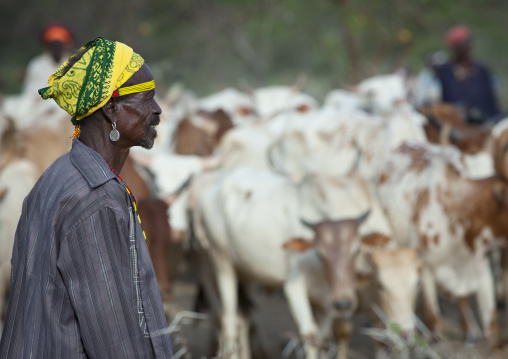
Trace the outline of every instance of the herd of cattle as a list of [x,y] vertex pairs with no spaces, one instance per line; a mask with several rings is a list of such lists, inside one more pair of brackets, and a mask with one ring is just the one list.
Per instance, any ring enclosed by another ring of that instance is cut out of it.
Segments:
[[[466,338],[487,338],[495,349],[502,344],[496,309],[496,291],[508,301],[508,252],[505,245],[508,238],[508,120],[481,127],[467,126],[452,106],[437,103],[417,110],[406,101],[404,81],[395,74],[366,79],[353,90],[335,90],[329,94],[322,105],[296,87],[266,87],[247,92],[230,89],[199,99],[186,91],[172,91],[158,100],[163,112],[154,149],[133,148],[122,174],[136,195],[163,297],[169,300],[171,287],[167,269],[167,249],[170,241],[185,242],[218,333],[219,350],[239,358],[250,358],[249,341],[250,316],[241,309],[252,285],[282,289],[301,337],[304,341],[307,358],[319,358],[320,344],[333,339],[339,346],[338,358],[345,358],[352,327],[352,315],[361,307],[380,307],[385,323],[395,323],[402,336],[410,336],[415,330],[414,304],[421,295],[427,328],[439,333],[443,328],[438,298],[440,292],[458,300]],[[56,107],[34,99],[6,98],[0,106],[0,310],[5,310],[10,274],[10,261],[14,235],[23,200],[46,167],[70,148],[69,136],[73,131],[68,118]],[[480,327],[475,320],[468,297],[476,298]]]

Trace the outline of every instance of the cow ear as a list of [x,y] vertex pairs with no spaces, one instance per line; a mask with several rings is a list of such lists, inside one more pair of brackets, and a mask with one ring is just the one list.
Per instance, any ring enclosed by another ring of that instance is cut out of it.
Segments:
[[383,247],[389,243],[391,239],[387,236],[383,234],[377,232],[366,235],[365,234],[362,238],[362,244],[369,247]]
[[300,238],[294,238],[287,241],[283,244],[283,248],[290,251],[297,252],[305,252],[311,249],[315,246],[315,241],[311,241]]
[[369,208],[368,210],[357,218],[355,220],[358,224],[362,224],[369,216],[371,211]]
[[318,223],[314,223],[307,221],[304,219],[300,219],[300,222],[307,227],[313,230],[315,230],[316,227]]

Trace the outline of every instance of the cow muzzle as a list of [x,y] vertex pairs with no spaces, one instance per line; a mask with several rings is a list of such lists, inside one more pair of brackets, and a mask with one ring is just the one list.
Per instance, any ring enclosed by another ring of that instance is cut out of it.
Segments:
[[335,309],[341,311],[345,311],[350,310],[353,308],[353,304],[352,300],[348,299],[341,299],[343,300],[338,300],[333,303]]

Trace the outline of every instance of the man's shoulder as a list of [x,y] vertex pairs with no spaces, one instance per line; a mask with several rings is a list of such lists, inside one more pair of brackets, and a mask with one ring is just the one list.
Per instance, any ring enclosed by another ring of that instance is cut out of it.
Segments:
[[453,69],[454,65],[452,62],[448,61],[447,61],[437,67],[437,71],[438,73],[442,73],[453,72]]
[[69,152],[55,161],[42,175],[30,194],[28,198],[29,203],[47,206],[46,211],[53,212],[57,226],[68,227],[81,218],[85,218],[105,208],[110,208],[127,213],[128,207],[128,203],[123,186],[116,179],[111,179],[96,187],[92,187],[87,180],[71,161]]
[[473,65],[477,71],[481,72],[481,73],[489,75],[491,72],[487,66],[485,64],[476,62],[472,64]]

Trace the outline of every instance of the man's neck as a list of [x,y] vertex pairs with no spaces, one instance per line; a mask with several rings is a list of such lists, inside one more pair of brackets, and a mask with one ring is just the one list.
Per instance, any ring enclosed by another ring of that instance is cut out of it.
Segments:
[[107,136],[94,134],[82,133],[79,138],[82,143],[91,148],[101,155],[115,172],[119,174],[121,171],[129,153],[129,148],[122,148],[118,142],[113,143]]

